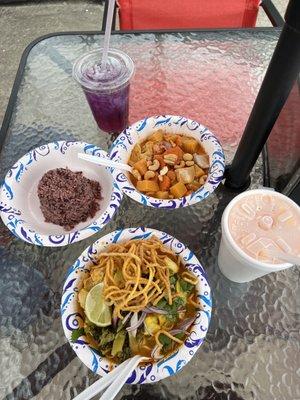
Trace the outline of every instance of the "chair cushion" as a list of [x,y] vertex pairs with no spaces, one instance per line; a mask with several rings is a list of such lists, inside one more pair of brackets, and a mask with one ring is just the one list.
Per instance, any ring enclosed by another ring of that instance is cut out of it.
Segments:
[[255,26],[260,0],[118,0],[119,5],[120,25],[121,30],[158,29],[195,28],[230,28],[251,27]]

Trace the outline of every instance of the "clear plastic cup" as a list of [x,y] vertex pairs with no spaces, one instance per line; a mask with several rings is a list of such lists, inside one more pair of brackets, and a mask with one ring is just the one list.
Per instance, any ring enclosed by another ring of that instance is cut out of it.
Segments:
[[108,53],[108,62],[104,68],[101,67],[102,49],[98,49],[85,54],[75,61],[73,68],[73,78],[81,85],[94,117],[100,129],[108,133],[119,133],[127,127],[128,123],[130,81],[134,72],[134,63],[128,55],[120,50],[110,49]]
[[[228,205],[223,213],[221,225],[222,231],[222,236],[219,249],[218,260],[218,264],[221,271],[229,280],[239,283],[242,283],[251,281],[266,274],[290,268],[293,265],[289,263],[282,263],[277,259],[268,259],[270,253],[272,249],[283,251],[283,248],[278,247],[277,243],[286,244],[286,236],[292,238],[291,242],[295,243],[295,237],[291,236],[298,232],[300,228],[297,224],[293,231],[287,232],[288,225],[279,223],[278,216],[272,215],[272,207],[270,207],[265,216],[257,214],[252,212],[256,207],[259,211],[259,204],[255,204],[252,209],[246,210],[249,214],[249,219],[255,221],[258,225],[255,239],[251,238],[255,232],[249,230],[249,234],[245,236],[247,243],[243,249],[233,237],[232,231],[229,225],[229,217],[232,210],[236,211],[236,208],[241,204],[240,199],[249,200],[251,195],[265,195],[275,200],[273,204],[277,202],[282,202],[292,211],[296,219],[296,223],[300,221],[300,207],[289,198],[277,192],[266,189],[258,189],[244,192],[234,198]],[[262,261],[247,254],[248,248],[256,246],[262,241],[266,247],[262,246],[262,250],[258,250],[260,254],[266,254]],[[270,239],[273,222],[280,242],[273,237]],[[244,226],[242,217],[238,222],[237,227],[241,224],[243,230],[247,230],[247,220]],[[271,220],[271,226],[267,225]],[[284,242],[280,239],[285,238]],[[297,249],[291,249],[292,252]],[[276,210],[280,210],[279,206]]]

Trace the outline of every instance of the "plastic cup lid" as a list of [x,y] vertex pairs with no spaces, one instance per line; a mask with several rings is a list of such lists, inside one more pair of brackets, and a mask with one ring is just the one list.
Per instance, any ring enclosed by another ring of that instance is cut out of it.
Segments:
[[83,88],[90,91],[103,92],[110,92],[121,88],[126,85],[127,85],[133,74],[134,70],[134,64],[131,58],[125,53],[119,50],[114,49],[110,49],[108,53],[108,62],[105,67],[101,65],[101,58],[103,49],[99,49],[85,54],[75,61],[73,68],[73,77]]
[[273,191],[262,189],[257,189],[242,193],[230,202],[224,213],[222,220],[222,231],[226,238],[236,251],[243,253],[257,262],[277,265],[282,264],[276,257],[276,252],[287,253],[291,253],[299,251],[298,238],[300,214],[300,208],[292,200],[281,194]]

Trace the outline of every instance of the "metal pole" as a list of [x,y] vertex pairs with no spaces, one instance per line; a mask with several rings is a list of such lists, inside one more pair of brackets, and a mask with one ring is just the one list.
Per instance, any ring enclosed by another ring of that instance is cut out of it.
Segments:
[[[285,23],[261,87],[255,102],[242,137],[232,163],[227,169],[225,185],[230,188],[238,190],[243,190],[249,186],[250,182],[250,173],[266,142],[271,131],[300,71],[300,0],[290,0],[285,15]],[[283,136],[283,141],[288,139]]]

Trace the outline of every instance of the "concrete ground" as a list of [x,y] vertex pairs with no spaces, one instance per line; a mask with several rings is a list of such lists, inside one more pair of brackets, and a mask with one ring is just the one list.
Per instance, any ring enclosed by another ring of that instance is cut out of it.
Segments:
[[4,115],[11,90],[22,53],[26,46],[32,41],[38,37],[52,32],[63,31],[76,31],[101,30],[103,11],[103,6],[100,1],[80,0],[75,0],[71,1],[45,1],[28,4],[0,5],[0,38],[0,126]]
[[[86,30],[100,30],[102,25],[103,7],[100,0],[96,1],[86,0],[74,0],[72,1],[58,1],[16,4],[8,5],[0,5],[0,35],[1,39],[0,46],[0,124],[1,124],[7,105],[12,86],[22,53],[24,49],[31,41],[40,36],[49,33],[59,31]],[[257,26],[270,26],[270,22],[262,10],[260,10]],[[289,0],[272,0],[283,16],[287,4]]]

